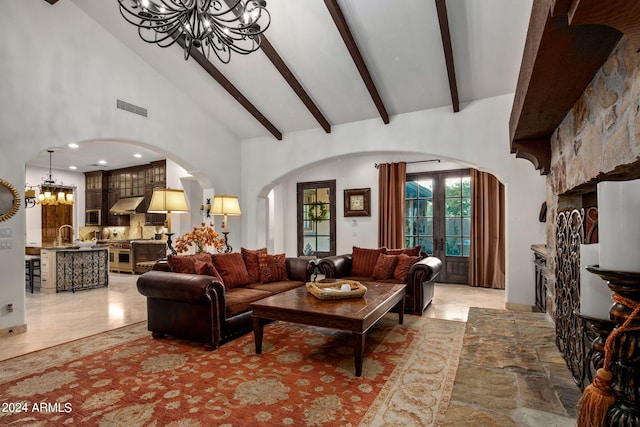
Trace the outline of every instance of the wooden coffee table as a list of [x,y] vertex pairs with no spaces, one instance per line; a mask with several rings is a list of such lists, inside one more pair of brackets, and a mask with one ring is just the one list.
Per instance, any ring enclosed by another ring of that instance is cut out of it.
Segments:
[[361,376],[362,372],[363,355],[366,333],[374,325],[387,313],[394,307],[398,306],[399,324],[403,323],[405,292],[406,285],[371,282],[362,282],[367,289],[365,297],[333,300],[320,300],[310,294],[304,286],[251,303],[256,353],[260,354],[262,350],[263,330],[264,325],[270,320],[277,320],[347,331],[352,332],[354,338],[355,376]]

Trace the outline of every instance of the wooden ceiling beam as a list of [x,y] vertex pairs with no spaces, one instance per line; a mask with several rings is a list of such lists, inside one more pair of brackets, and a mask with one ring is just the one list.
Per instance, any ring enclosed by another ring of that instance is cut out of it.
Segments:
[[389,124],[389,117],[385,107],[361,54],[359,50],[342,12],[336,0],[324,0],[326,6],[350,54],[381,117],[385,124]]
[[325,131],[327,133],[331,133],[331,126],[320,110],[315,104],[311,98],[304,89],[292,72],[278,53],[265,36],[263,34],[261,42],[261,49],[279,72],[292,89]]
[[444,52],[448,78],[452,102],[453,110],[455,112],[460,112],[459,96],[457,86],[450,33],[446,4],[446,0],[435,0],[440,29]]
[[[240,104],[253,116],[278,140],[282,140],[282,133],[255,107],[205,56],[199,50],[194,48],[190,51],[190,56]],[[177,42],[184,50],[185,46],[184,37],[177,39]]]

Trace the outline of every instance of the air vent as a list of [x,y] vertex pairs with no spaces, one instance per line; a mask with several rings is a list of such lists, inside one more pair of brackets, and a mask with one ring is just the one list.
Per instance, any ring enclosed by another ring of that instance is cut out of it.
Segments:
[[118,99],[117,98],[117,103],[116,107],[119,109],[133,113],[141,116],[146,118],[147,116],[147,109],[142,107],[140,107],[122,100]]

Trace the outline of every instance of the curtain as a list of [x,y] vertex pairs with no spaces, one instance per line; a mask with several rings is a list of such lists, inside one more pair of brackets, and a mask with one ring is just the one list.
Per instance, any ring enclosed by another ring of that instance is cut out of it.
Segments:
[[380,247],[397,248],[404,248],[405,244],[404,226],[405,218],[405,206],[406,162],[395,163],[379,164],[379,224],[378,239]]
[[505,289],[505,231],[504,186],[496,177],[490,174],[471,169],[472,198],[471,241],[469,263],[469,286]]

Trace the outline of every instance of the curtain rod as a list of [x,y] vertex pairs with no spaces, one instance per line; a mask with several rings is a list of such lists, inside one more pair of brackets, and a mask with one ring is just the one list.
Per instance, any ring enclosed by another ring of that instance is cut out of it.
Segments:
[[[442,161],[439,159],[432,159],[428,160],[412,161],[404,162],[408,164],[419,163],[424,163],[435,162],[439,163]],[[379,169],[380,164],[376,163],[374,165],[376,169]]]

